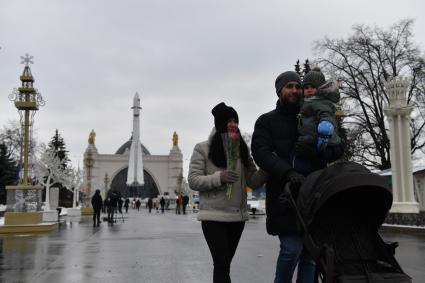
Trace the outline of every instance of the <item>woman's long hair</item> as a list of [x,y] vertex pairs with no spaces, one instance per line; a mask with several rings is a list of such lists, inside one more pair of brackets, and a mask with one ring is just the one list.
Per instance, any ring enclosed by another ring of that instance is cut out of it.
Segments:
[[[208,157],[212,161],[215,166],[223,168],[227,168],[226,155],[224,149],[222,135],[219,131],[216,131],[211,140]],[[244,166],[249,166],[248,157],[249,154],[247,145],[241,135],[240,140],[240,158]],[[239,128],[238,133],[240,134]]]

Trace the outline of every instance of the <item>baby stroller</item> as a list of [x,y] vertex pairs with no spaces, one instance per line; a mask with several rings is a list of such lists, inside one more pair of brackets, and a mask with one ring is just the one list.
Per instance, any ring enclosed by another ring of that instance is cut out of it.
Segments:
[[308,177],[299,190],[297,200],[292,196],[289,184],[285,185],[285,192],[289,195],[296,212],[300,229],[303,235],[303,241],[307,249],[317,261],[316,282],[355,283],[367,282],[374,283],[397,283],[412,282],[410,277],[404,273],[394,256],[397,243],[385,243],[378,232],[392,204],[392,194],[384,178],[353,162],[341,162],[319,171],[313,173]]

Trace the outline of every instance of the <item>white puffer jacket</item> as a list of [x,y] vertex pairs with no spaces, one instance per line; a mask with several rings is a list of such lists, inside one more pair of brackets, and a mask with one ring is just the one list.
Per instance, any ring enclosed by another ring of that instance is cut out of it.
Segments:
[[221,184],[220,178],[220,174],[225,168],[216,167],[208,157],[210,141],[215,132],[214,128],[208,140],[197,144],[194,149],[190,162],[188,179],[189,185],[192,190],[199,191],[200,197],[200,210],[198,216],[198,220],[229,222],[235,222],[248,220],[246,187],[248,186],[254,189],[262,185],[267,179],[266,173],[262,171],[258,171],[251,156],[249,155],[249,164],[246,168],[239,158],[235,170],[239,175],[239,179],[233,184],[232,197],[228,200],[225,193],[226,189],[225,184]]

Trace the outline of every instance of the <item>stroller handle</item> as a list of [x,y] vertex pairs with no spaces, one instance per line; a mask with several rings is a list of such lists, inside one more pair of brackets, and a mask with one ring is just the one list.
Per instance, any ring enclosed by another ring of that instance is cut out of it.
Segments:
[[288,195],[291,203],[296,209],[298,211],[296,202],[292,194],[292,192],[290,188],[291,184],[292,183],[288,181],[288,182],[285,183],[284,188],[284,193]]
[[291,183],[289,181],[285,183],[284,188],[284,192],[290,194],[291,194],[290,187]]
[[295,210],[300,229],[304,239],[304,243],[309,251],[313,258],[317,259],[318,258],[320,254],[320,250],[318,248],[315,244],[309,233],[307,226],[305,222],[297,205],[296,201],[293,196],[290,188],[291,184],[290,182],[286,182],[284,186],[284,193],[286,193],[289,197],[291,203]]

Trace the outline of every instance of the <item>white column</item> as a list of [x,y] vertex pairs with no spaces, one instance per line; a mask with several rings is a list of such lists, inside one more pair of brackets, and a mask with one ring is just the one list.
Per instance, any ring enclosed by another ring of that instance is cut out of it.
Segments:
[[[399,129],[396,127],[397,123],[397,116],[388,115],[389,130],[390,142],[390,154],[392,161],[393,161],[393,157],[395,157],[398,153],[395,146],[393,141],[395,141],[397,136],[395,132]],[[401,191],[397,189],[397,188],[401,187],[399,181],[398,174],[392,174],[392,184],[393,198],[393,202],[397,203],[401,201],[401,194],[400,196]],[[399,169],[398,163],[396,162],[392,162],[392,172],[397,172]]]
[[[397,123],[397,127],[396,136],[397,141],[394,145],[397,153],[397,158],[395,158],[394,163],[396,164],[400,164],[399,168],[398,169],[398,174],[397,174],[399,179],[398,188],[401,188],[398,192],[400,202],[405,202],[406,200],[403,189],[402,188],[406,181],[405,170],[405,166],[404,157],[406,154],[405,149],[403,144],[404,140],[403,131],[403,127],[404,125],[402,123],[403,119],[401,115],[397,115],[396,119]],[[409,154],[410,156],[410,150],[409,152],[408,156]]]
[[407,104],[406,95],[409,83],[405,80],[398,79],[394,79],[387,84],[387,91],[389,98],[389,103],[383,111],[387,114],[390,131],[390,150],[392,170],[393,203],[391,212],[396,213],[419,213],[419,206],[414,197],[413,175],[412,171],[410,137],[410,117],[413,107]]

